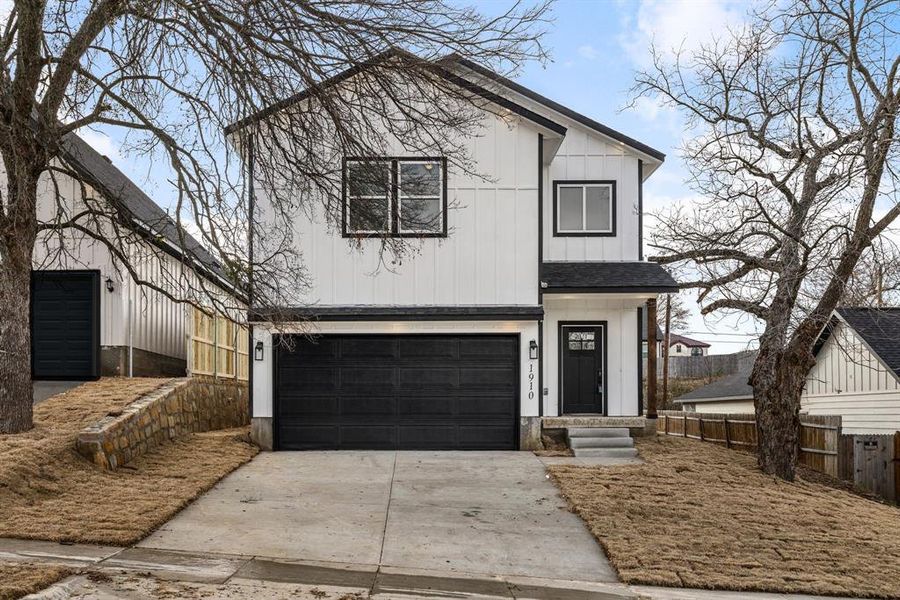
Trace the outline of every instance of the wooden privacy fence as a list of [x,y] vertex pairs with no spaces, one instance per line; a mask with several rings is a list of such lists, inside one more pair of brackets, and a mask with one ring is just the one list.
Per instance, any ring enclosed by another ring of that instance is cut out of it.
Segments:
[[[705,413],[674,411],[659,411],[657,426],[658,432],[666,434],[722,444],[729,448],[742,448],[755,451],[757,445],[756,419],[754,414],[739,414]],[[835,477],[839,477],[839,450],[841,434],[841,416],[801,415],[801,447],[799,462],[808,467]]]
[[247,380],[249,375],[249,348],[248,329],[221,315],[210,316],[197,308],[193,308],[191,347],[191,374]]
[[[755,351],[744,351],[730,354],[699,356],[669,356],[669,377],[674,378],[712,378],[729,375],[748,369],[757,355]],[[662,378],[663,370],[663,362],[661,354],[657,359],[657,376]],[[643,374],[648,372],[647,358],[643,357]]]
[[896,502],[900,499],[900,432],[886,435],[842,435],[842,455],[848,458],[841,463],[841,478],[853,482],[855,486],[888,500]]
[[[799,463],[815,470],[852,483],[857,488],[893,502],[900,502],[900,432],[886,435],[841,435],[841,417],[836,415],[801,415],[801,447]],[[755,451],[757,446],[756,418],[754,414],[731,414],[672,411],[659,411],[657,429],[659,433],[722,444],[728,447]]]

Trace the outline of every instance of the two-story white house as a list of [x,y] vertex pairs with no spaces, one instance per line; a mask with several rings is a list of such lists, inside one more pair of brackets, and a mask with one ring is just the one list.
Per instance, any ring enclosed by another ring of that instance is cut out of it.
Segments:
[[[482,134],[465,141],[483,179],[458,172],[443,156],[423,156],[398,146],[388,155],[363,162],[352,156],[343,157],[343,206],[339,225],[330,225],[323,207],[313,215],[297,214],[295,238],[312,282],[303,306],[276,308],[296,321],[275,326],[264,318],[269,307],[253,306],[252,433],[261,446],[285,449],[523,449],[540,447],[542,427],[560,427],[559,417],[590,417],[629,427],[641,427],[641,323],[644,303],[660,293],[677,291],[677,284],[660,266],[642,260],[642,184],[664,161],[663,153],[466,60],[454,60],[447,68],[503,107],[504,117],[487,110]],[[390,269],[378,269],[380,236],[416,237],[417,255]],[[259,212],[254,240],[266,236],[267,194],[264,182],[256,180],[254,200]],[[374,224],[354,217],[354,208],[364,201],[384,205],[385,219]],[[385,182],[374,186],[360,174],[374,166]],[[233,137],[253,122],[253,117],[228,128]]]

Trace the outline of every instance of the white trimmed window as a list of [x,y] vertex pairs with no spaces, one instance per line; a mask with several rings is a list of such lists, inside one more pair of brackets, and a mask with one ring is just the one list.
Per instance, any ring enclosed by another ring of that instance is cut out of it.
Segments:
[[367,160],[346,160],[344,171],[344,236],[369,235],[403,237],[429,237],[446,236],[447,199],[446,164],[444,159],[402,157]]
[[554,185],[554,219],[555,227],[554,234],[560,236],[615,236],[615,181],[555,181]]

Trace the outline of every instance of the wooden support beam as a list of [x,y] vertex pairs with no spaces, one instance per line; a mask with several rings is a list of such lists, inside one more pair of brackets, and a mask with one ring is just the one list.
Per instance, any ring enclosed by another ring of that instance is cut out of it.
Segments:
[[647,300],[647,339],[648,343],[647,380],[647,419],[657,419],[657,396],[656,392],[657,384],[657,341],[656,337],[657,317],[657,300],[654,298]]

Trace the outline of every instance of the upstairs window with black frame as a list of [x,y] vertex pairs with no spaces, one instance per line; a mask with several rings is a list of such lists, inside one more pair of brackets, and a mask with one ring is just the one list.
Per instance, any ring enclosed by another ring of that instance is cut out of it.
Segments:
[[615,181],[554,181],[554,236],[614,236],[616,224],[615,197]]
[[375,237],[442,237],[447,235],[447,183],[446,160],[441,158],[404,158],[350,159],[345,160],[343,185],[344,193],[343,236],[348,237],[370,236]]

